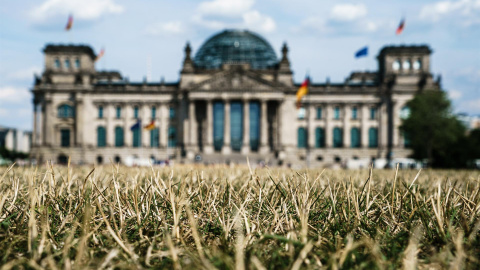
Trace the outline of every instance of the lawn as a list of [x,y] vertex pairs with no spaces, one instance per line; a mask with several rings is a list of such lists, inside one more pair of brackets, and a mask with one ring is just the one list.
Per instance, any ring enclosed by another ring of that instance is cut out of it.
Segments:
[[114,165],[97,167],[65,167],[48,165],[40,167],[0,167],[0,269],[133,269],[138,268],[197,269],[309,269],[326,268],[331,269],[366,268],[390,269],[399,268],[412,269],[435,268],[480,269],[480,171],[394,170],[302,170],[216,166],[177,166],[168,168],[128,168]]

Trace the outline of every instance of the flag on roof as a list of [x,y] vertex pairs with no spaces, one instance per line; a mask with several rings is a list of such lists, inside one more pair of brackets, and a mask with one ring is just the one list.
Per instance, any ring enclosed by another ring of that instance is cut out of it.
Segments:
[[368,55],[368,46],[366,46],[362,48],[355,53],[355,58],[358,58],[363,57]]
[[97,61],[101,58],[102,58],[105,52],[104,48],[102,48],[99,53],[96,57],[94,61],[96,62]]
[[155,128],[155,120],[152,120],[148,125],[144,126],[144,129],[149,130],[151,130]]
[[309,87],[310,79],[308,75],[307,75],[304,81],[298,90],[296,94],[297,100],[297,108],[301,107],[300,106],[300,102],[303,96],[307,95],[309,90],[308,87]]
[[403,31],[405,27],[405,18],[402,18],[402,19],[396,31],[396,35],[400,35]]
[[68,31],[72,28],[73,24],[73,16],[71,13],[68,18],[67,24],[66,25],[65,30]]
[[141,125],[141,121],[139,118],[136,123],[130,127],[131,132],[132,131],[135,130],[140,129]]

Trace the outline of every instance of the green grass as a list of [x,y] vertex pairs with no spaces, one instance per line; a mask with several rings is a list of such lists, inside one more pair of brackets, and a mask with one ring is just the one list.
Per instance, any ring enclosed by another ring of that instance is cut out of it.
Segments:
[[480,269],[480,171],[414,171],[376,170],[370,171],[261,169],[253,171],[246,167],[216,167],[182,166],[171,168],[125,168],[112,165],[94,168],[80,167],[0,168],[0,269],[100,269],[104,268],[233,269],[310,269],[314,268],[337,269],[395,269],[452,268]]

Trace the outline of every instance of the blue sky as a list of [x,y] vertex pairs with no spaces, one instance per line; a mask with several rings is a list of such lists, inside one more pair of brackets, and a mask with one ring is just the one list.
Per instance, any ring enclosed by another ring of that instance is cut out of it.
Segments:
[[[81,43],[91,45],[97,53],[104,47],[106,55],[96,64],[97,69],[118,70],[132,81],[139,81],[149,74],[149,81],[158,81],[163,77],[168,81],[178,81],[183,56],[183,49],[187,41],[191,42],[194,53],[208,37],[226,28],[248,29],[259,33],[271,43],[280,58],[280,46],[286,41],[290,49],[289,55],[296,81],[300,83],[308,69],[313,82],[324,82],[328,76],[331,81],[342,81],[354,70],[377,70],[376,56],[384,45],[415,44],[429,44],[434,52],[432,56],[432,73],[442,76],[443,87],[449,94],[456,112],[480,114],[480,0],[405,0],[401,1],[277,0],[208,0],[202,1],[172,0],[139,0],[135,1],[115,0],[34,0],[12,1],[2,0],[0,7],[0,125],[29,129],[32,125],[32,96],[29,91],[33,84],[33,73],[41,73],[44,64],[42,50],[47,43]],[[363,59],[353,59],[354,52],[366,45],[370,47],[370,55]],[[406,18],[406,27],[403,35],[395,36],[395,30],[402,16]],[[64,28],[70,13],[74,15],[74,24],[71,32],[65,32]]]

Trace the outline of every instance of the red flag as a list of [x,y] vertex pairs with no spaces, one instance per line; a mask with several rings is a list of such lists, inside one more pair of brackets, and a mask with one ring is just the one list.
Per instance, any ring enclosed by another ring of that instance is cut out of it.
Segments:
[[68,19],[67,24],[65,28],[66,31],[68,31],[72,28],[73,24],[73,15],[70,14]]
[[103,57],[103,56],[105,52],[104,48],[102,48],[98,55],[96,57],[94,61],[96,62],[97,61],[102,57]]
[[403,31],[405,26],[405,19],[403,18],[400,23],[396,31],[396,35],[400,35]]

